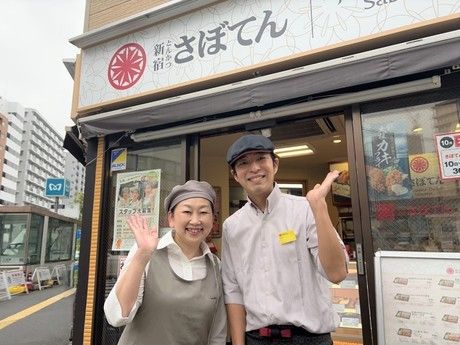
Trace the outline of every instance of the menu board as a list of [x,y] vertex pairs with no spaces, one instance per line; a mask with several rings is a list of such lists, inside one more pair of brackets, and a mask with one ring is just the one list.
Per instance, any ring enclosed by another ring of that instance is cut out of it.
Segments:
[[424,344],[451,345],[460,344],[460,253],[443,253],[380,251],[375,254],[375,268],[378,334],[379,344]]

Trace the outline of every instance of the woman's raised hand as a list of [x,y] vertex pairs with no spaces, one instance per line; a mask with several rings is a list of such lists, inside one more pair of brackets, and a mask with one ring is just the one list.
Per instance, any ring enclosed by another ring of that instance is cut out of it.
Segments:
[[146,218],[138,214],[134,214],[127,219],[127,223],[129,227],[133,233],[138,247],[138,251],[150,255],[157,247],[159,239],[158,236],[158,232],[156,228],[148,229],[148,224]]

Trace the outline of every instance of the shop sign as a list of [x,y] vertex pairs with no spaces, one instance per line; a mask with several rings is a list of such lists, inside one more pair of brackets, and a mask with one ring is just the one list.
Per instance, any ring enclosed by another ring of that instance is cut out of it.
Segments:
[[455,183],[441,180],[439,170],[439,161],[436,153],[425,153],[423,154],[409,155],[410,178],[412,185],[412,193],[414,198],[430,198],[446,196],[456,195],[457,191]]
[[126,170],[127,156],[127,148],[120,148],[116,149],[111,150],[111,163],[110,167],[111,171],[117,171]]
[[156,227],[158,230],[159,216],[160,183],[161,169],[121,173],[117,174],[116,195],[114,217],[114,230],[112,246],[112,251],[128,251],[135,242],[134,236],[128,226],[127,221],[129,216],[137,213],[145,216],[148,222],[149,228]]
[[454,132],[452,133],[448,133],[435,135],[436,144],[437,148],[439,164],[439,169],[442,180],[459,179],[460,177],[460,133]]
[[405,0],[357,0],[353,1],[295,0],[249,0],[245,1],[224,1],[145,29],[83,50],[78,107],[80,111],[88,110],[104,103],[108,104],[125,99],[152,94],[172,88],[220,78],[224,75],[235,73],[281,61],[296,59],[314,52],[324,51],[365,39],[379,38],[386,32],[394,34],[396,29],[404,30],[434,19],[443,18],[459,13],[460,9],[455,2],[447,2],[442,6],[430,0],[415,1]]

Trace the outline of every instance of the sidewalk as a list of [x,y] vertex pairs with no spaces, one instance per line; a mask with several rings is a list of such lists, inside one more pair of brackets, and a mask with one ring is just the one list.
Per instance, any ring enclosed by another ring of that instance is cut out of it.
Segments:
[[11,300],[0,301],[0,320],[5,318],[48,299],[70,289],[70,287],[63,285],[56,285],[52,287],[42,290],[37,290],[29,292],[29,294],[23,293],[12,296]]

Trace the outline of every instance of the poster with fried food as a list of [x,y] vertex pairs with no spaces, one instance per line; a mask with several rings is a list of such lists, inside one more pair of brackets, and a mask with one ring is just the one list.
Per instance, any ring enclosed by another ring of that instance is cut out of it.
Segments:
[[394,122],[386,125],[381,125],[365,132],[364,140],[366,141],[366,168],[370,199],[379,201],[386,200],[406,199],[411,198],[411,181],[409,177],[408,149],[407,144],[407,136],[404,130],[400,130],[405,126]]
[[127,218],[131,215],[138,213],[143,215],[147,219],[149,226],[158,228],[159,216],[159,198],[161,170],[151,170],[121,173],[117,174],[116,193],[114,216],[113,236],[112,247],[112,251],[128,251],[135,242],[133,234],[129,228],[127,222]]

